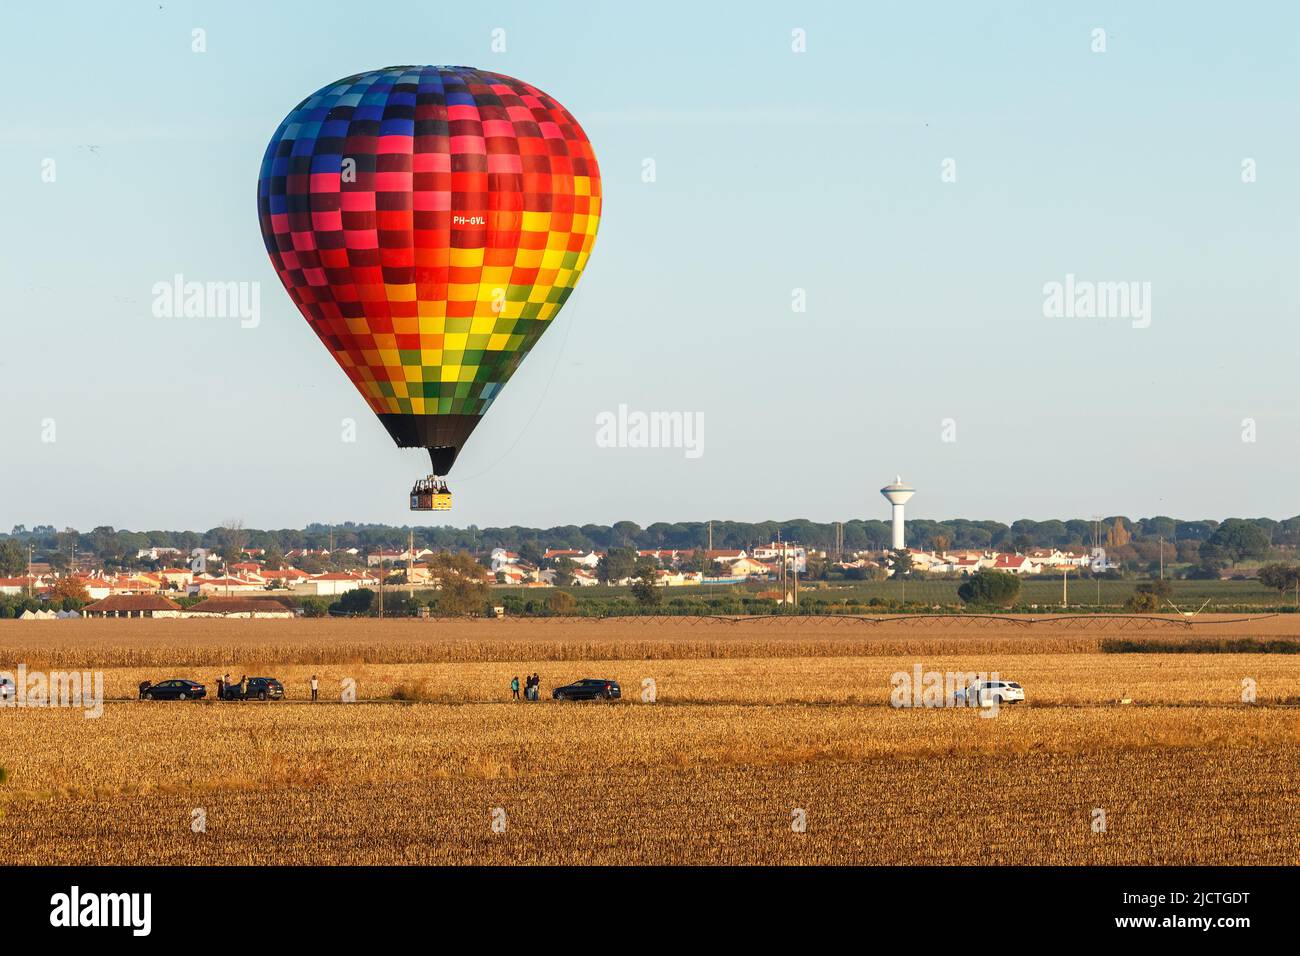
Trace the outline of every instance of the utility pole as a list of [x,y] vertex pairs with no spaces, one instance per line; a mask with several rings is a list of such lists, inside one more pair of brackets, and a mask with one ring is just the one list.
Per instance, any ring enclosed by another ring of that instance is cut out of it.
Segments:
[[781,592],[781,599],[783,604],[787,595],[786,584],[786,574],[785,553],[784,544],[781,539],[780,529],[776,533],[776,543],[779,545],[778,552],[780,564],[778,571],[778,586]]
[[1160,554],[1159,556],[1160,564],[1160,579],[1163,580],[1164,576],[1163,549],[1163,536],[1158,537]]
[[1063,593],[1062,604],[1063,608],[1068,607],[1068,565],[1063,566]]
[[32,588],[33,582],[32,577],[33,549],[34,545],[29,540],[29,555],[27,565],[27,594],[28,598],[32,598]]
[[413,569],[413,560],[414,556],[413,545],[413,530],[408,530],[408,557],[407,564],[408,592],[409,596],[413,598],[414,594]]
[[[1100,547],[1100,537],[1099,526],[1102,515],[1098,514],[1094,514],[1093,518],[1094,528],[1094,558],[1097,551]],[[1095,592],[1096,594],[1095,605],[1100,611],[1100,575],[1095,573],[1094,575],[1095,583]]]
[[781,538],[781,532],[776,532],[776,541],[781,547],[781,598],[789,597],[790,591],[790,567],[789,558],[785,557],[785,543]]
[[[707,544],[705,556],[701,564],[702,581],[704,577],[712,577],[712,558],[711,554],[713,549],[712,520],[707,521]],[[709,589],[710,596],[713,592],[713,586],[710,582]]]

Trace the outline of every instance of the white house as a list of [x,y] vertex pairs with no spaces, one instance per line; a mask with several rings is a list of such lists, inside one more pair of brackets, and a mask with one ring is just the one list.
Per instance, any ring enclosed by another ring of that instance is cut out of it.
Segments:
[[99,578],[79,578],[80,582],[83,586],[90,599],[96,601],[106,598],[113,593],[113,588],[109,581]]
[[174,547],[154,547],[137,550],[136,559],[147,559],[151,561],[157,561],[161,558],[170,558],[182,556],[182,550]]
[[997,571],[1018,574],[1035,574],[1041,572],[1041,565],[1034,564],[1027,555],[1015,554],[997,554],[992,567]]
[[807,552],[803,546],[787,542],[783,543],[774,542],[765,545],[753,548],[750,553],[751,557],[760,561],[779,563],[784,555],[787,567],[800,573],[805,573],[807,569]]
[[285,568],[287,569],[263,570],[259,576],[268,584],[281,587],[292,587],[309,580],[311,576],[305,572],[295,568]]
[[546,551],[544,555],[545,560],[557,560],[561,558],[567,558],[575,564],[590,569],[596,568],[602,555],[595,551],[585,551],[578,549],[552,549]]
[[338,596],[370,584],[372,579],[345,572],[327,572],[307,579],[294,585],[291,589],[296,593],[302,593],[318,596]]
[[199,577],[193,579],[188,586],[187,590],[190,595],[203,595],[208,596],[217,595],[259,593],[265,590],[265,582],[233,577],[225,577],[215,578]]
[[656,584],[660,586],[673,587],[696,585],[701,583],[703,576],[700,572],[687,572],[664,569],[655,571]]
[[517,586],[531,580],[531,575],[526,569],[516,564],[504,564],[495,571],[500,583]]
[[516,552],[510,551],[504,548],[499,547],[493,549],[490,555],[490,568],[494,573],[502,570],[508,566],[517,564],[519,560],[519,556]]

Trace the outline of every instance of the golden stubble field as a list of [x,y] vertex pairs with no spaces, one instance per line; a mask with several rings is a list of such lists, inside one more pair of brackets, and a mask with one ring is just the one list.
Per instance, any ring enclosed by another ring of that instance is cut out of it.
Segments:
[[[0,831],[15,863],[1056,863],[1299,863],[1300,707],[1300,656],[1255,654],[1100,654],[1096,642],[1117,633],[1115,621],[1061,630],[983,622],[928,628],[922,623],[856,627],[814,621],[699,625],[662,622],[84,621],[0,624],[0,670],[89,668],[105,672],[107,704],[98,720],[67,709],[0,710]],[[897,710],[887,705],[892,673],[925,669],[994,672],[1024,684],[1031,701],[988,718],[973,710]],[[183,676],[210,683],[223,671],[279,676],[292,699],[268,704],[128,701],[139,680]],[[509,703],[509,678],[539,671],[545,698],[557,683],[585,676],[616,677],[626,696],[618,703]],[[1193,636],[1300,636],[1291,617],[1197,626]],[[359,703],[337,702],[343,680],[355,681]],[[310,674],[321,676],[322,703],[306,702]],[[1246,679],[1256,687],[1256,703],[1241,702]],[[641,701],[646,679],[654,681],[655,703]],[[200,810],[207,830],[191,829]]]

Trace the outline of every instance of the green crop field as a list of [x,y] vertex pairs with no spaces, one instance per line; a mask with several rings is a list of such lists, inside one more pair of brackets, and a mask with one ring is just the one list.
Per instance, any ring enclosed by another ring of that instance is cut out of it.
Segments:
[[[891,605],[918,603],[928,605],[953,606],[961,603],[956,593],[962,581],[918,578],[906,581],[852,582],[829,582],[805,581],[800,583],[801,605],[819,602],[864,605],[873,600]],[[1217,608],[1252,607],[1271,610],[1295,604],[1293,595],[1283,596],[1253,580],[1171,580],[1172,602],[1182,611],[1195,611],[1208,600],[1207,611]],[[1113,610],[1123,606],[1142,579],[1078,579],[1071,577],[1068,583],[1068,602],[1071,607],[1099,607]],[[676,587],[665,590],[662,608],[670,613],[677,600],[692,604],[715,599],[753,599],[758,593],[774,589],[776,585],[766,582],[741,585]],[[1018,606],[1061,606],[1062,584],[1060,577],[1023,579]],[[598,586],[568,589],[581,602],[632,601],[632,595],[628,587]],[[493,598],[498,601],[507,595],[524,600],[543,601],[551,589],[493,588]]]
[[[855,582],[849,585],[831,585],[819,590],[813,584],[806,596],[833,600],[868,601],[874,598],[892,602],[903,601],[942,604],[960,603],[956,593],[961,581],[920,579],[912,581]],[[1281,603],[1294,603],[1294,599],[1282,602],[1277,592],[1254,581],[1217,581],[1175,580],[1169,582],[1173,590],[1172,601],[1183,610],[1193,610],[1208,599],[1213,606],[1261,605],[1272,608]],[[1133,594],[1139,580],[1085,580],[1071,579],[1068,583],[1068,600],[1070,605],[1120,606]],[[1018,604],[1060,605],[1062,601],[1062,581],[1058,578],[1048,579],[1023,579]]]

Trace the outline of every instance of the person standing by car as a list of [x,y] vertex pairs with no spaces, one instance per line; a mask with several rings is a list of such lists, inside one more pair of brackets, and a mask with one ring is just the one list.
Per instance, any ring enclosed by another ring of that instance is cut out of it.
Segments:
[[510,682],[510,686],[512,694],[512,700],[517,701],[519,700],[520,681],[518,677],[514,676]]
[[311,700],[315,703],[318,699],[318,691],[319,687],[317,675],[313,674],[310,680]]
[[224,677],[218,677],[216,681],[217,691],[217,699],[219,700],[224,699]]
[[141,682],[138,689],[139,691],[139,699],[144,699],[145,694],[152,685],[150,680],[146,680]]

